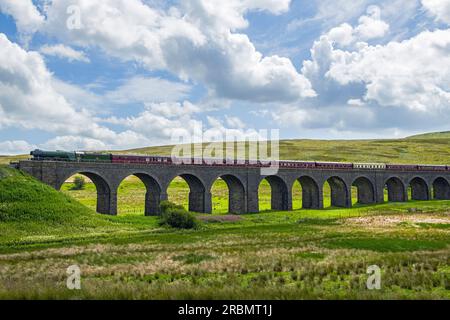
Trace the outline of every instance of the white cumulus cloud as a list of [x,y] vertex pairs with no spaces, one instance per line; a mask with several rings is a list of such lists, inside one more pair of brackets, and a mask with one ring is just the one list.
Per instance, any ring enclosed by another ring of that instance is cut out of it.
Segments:
[[349,23],[344,23],[339,26],[332,29],[328,32],[328,38],[341,46],[347,46],[358,41],[368,41],[374,39],[381,38],[385,36],[389,30],[389,25],[381,19],[381,9],[377,6],[369,6],[367,10],[367,15],[361,16],[359,19],[359,23],[356,27],[352,27]]
[[26,154],[30,152],[32,150],[36,148],[36,145],[34,145],[22,140],[17,140],[13,141],[0,141],[0,154],[3,155],[11,155]]
[[[135,61],[150,70],[167,70],[183,79],[190,79],[204,84],[218,96],[232,99],[264,101],[291,101],[315,95],[308,80],[297,71],[290,59],[277,56],[264,56],[257,50],[246,34],[239,33],[240,29],[247,27],[248,23],[244,17],[246,13],[252,10],[263,10],[276,14],[281,14],[289,8],[290,1],[250,0],[217,1],[195,0],[182,1],[177,7],[172,7],[166,12],[148,5],[141,0],[106,0],[97,2],[78,0],[62,0],[51,2],[46,8],[47,21],[41,31],[56,37],[61,41],[83,47],[99,47],[109,55],[124,61]],[[69,5],[76,5],[80,9],[81,29],[67,29],[67,15],[66,10]]]
[[354,83],[363,83],[366,87],[365,100],[373,100],[383,106],[402,107],[418,111],[439,112],[448,112],[450,108],[450,30],[426,31],[410,39],[400,42],[393,41],[384,46],[365,46],[354,52],[333,51],[332,61],[327,76],[334,79],[343,85]]
[[56,91],[52,84],[52,75],[48,70],[43,59],[39,53],[25,50],[10,41],[5,35],[0,33],[0,74],[0,112],[4,114],[0,119],[0,126],[14,124],[25,128],[58,131],[84,132],[93,134],[98,128],[89,124],[90,116],[81,111],[76,111],[66,100],[63,96]]
[[72,86],[63,84],[54,78],[47,68],[43,59],[39,53],[25,50],[18,45],[10,41],[5,35],[0,33],[0,89],[0,128],[13,128],[36,129],[60,135],[48,143],[48,145],[66,147],[68,141],[78,146],[84,145],[84,149],[96,148],[102,144],[114,148],[121,146],[136,145],[146,145],[150,141],[142,135],[133,131],[116,132],[98,123],[92,113],[79,106],[75,108],[60,91],[61,87],[66,92],[79,92]]
[[381,9],[377,6],[370,6],[367,10],[367,15],[360,17],[359,21],[359,25],[355,29],[355,33],[357,38],[364,41],[376,38],[380,38],[384,37],[389,30],[389,25],[385,22],[381,20]]
[[27,33],[31,33],[36,32],[40,28],[44,21],[44,18],[33,4],[32,0],[0,0],[0,11],[13,17],[20,32]]
[[88,63],[90,62],[90,60],[83,51],[79,51],[72,48],[71,47],[60,44],[56,45],[45,45],[41,47],[39,51],[43,54],[49,56],[54,56],[60,58],[66,59],[70,62],[74,61],[78,61]]
[[450,24],[450,1],[446,0],[422,0],[422,4],[431,14],[435,16],[438,21],[441,21],[445,23]]
[[[335,130],[339,132],[379,132],[386,135],[393,132],[415,132],[429,130],[445,130],[450,119],[450,29],[427,31],[422,31],[404,40],[392,40],[384,44],[370,44],[361,40],[355,40],[357,30],[365,22],[361,17],[356,28],[347,23],[324,33],[313,45],[311,51],[311,59],[303,62],[302,73],[309,79],[318,95],[309,102],[285,105],[272,112],[272,118],[281,125],[306,128],[313,130]],[[363,17],[371,17],[377,21],[380,16],[378,10],[373,10]],[[374,31],[369,33],[373,36],[383,34]]]

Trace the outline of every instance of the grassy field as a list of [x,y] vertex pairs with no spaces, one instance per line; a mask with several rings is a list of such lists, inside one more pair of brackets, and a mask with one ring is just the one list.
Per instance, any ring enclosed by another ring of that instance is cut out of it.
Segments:
[[[357,206],[351,209],[297,210],[290,212],[265,212],[258,214],[235,216],[225,215],[227,189],[220,179],[213,189],[215,212],[213,216],[197,215],[202,222],[199,230],[179,231],[159,226],[157,217],[143,217],[143,185],[133,177],[122,184],[119,194],[120,215],[116,217],[98,215],[91,210],[95,205],[95,189],[89,182],[84,191],[71,191],[71,183],[65,184],[63,193],[59,193],[27,176],[13,170],[0,167],[0,298],[29,299],[301,299],[450,299],[450,201],[413,202],[372,206]],[[66,270],[71,264],[80,266],[82,274],[82,291],[71,291],[66,288]],[[382,289],[373,291],[366,290],[366,268],[371,265],[378,265],[382,271]],[[177,180],[169,187],[170,199],[182,203],[186,198],[186,184],[181,180]],[[261,206],[267,208],[270,186],[262,184],[261,189]]]
[[[443,132],[416,136],[403,139],[381,140],[281,140],[279,144],[280,159],[287,160],[322,161],[365,162],[394,163],[405,164],[413,163],[430,164],[450,164],[450,132]],[[171,155],[173,146],[162,146],[130,150],[126,153],[139,154]],[[236,149],[236,146],[227,148],[225,144],[212,144],[218,148],[223,148],[225,154],[230,150]]]
[[29,158],[31,156],[26,155],[8,156],[4,156],[0,155],[0,165],[8,165],[10,162],[15,161],[25,160]]

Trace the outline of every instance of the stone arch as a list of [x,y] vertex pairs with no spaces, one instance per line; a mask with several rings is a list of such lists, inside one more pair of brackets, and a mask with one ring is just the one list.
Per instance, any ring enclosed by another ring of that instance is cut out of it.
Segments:
[[385,184],[387,188],[388,194],[388,201],[391,202],[403,202],[407,201],[407,196],[405,186],[403,182],[397,177],[392,177],[387,180]]
[[302,209],[319,209],[322,207],[321,203],[320,192],[319,187],[316,181],[312,178],[308,176],[303,176],[297,179],[300,184],[302,188]]
[[330,186],[331,192],[331,206],[334,207],[351,207],[351,204],[350,197],[347,185],[344,180],[339,177],[335,176],[328,178],[327,181]]
[[286,211],[290,209],[289,201],[289,192],[288,187],[285,181],[281,177],[277,176],[268,176],[263,179],[267,180],[270,185],[271,189],[271,210],[278,211]]
[[449,181],[442,177],[439,177],[434,180],[433,185],[433,198],[437,200],[450,200],[450,185]]
[[430,199],[430,195],[429,188],[427,182],[423,179],[419,177],[415,177],[410,181],[409,185],[411,188],[411,199],[414,200],[426,201]]
[[225,182],[228,188],[229,193],[228,206],[228,212],[235,214],[242,214],[246,213],[246,193],[244,185],[240,179],[236,176],[231,174],[226,174],[219,176],[216,180],[220,178]]
[[126,179],[131,176],[135,176],[141,180],[144,184],[146,189],[145,202],[145,215],[147,216],[158,215],[160,212],[160,207],[161,195],[162,189],[160,184],[155,178],[150,175],[145,173],[141,173],[137,172],[138,173],[133,173],[122,179],[118,185],[119,186]]
[[96,188],[97,192],[97,205],[96,212],[103,214],[115,215],[117,212],[116,201],[115,197],[111,193],[111,189],[110,185],[105,178],[104,178],[99,174],[95,172],[89,171],[85,171],[81,170],[72,172],[66,176],[66,178],[60,181],[56,189],[60,190],[63,184],[66,180],[74,175],[80,174],[85,176],[91,180],[94,184]]
[[373,183],[367,177],[361,176],[354,180],[354,181],[351,186],[355,186],[357,189],[357,202],[360,204],[373,204],[376,202],[375,193],[375,188]]
[[188,210],[192,212],[205,213],[211,211],[211,205],[206,203],[206,201],[211,201],[210,197],[207,198],[206,192],[206,188],[204,182],[198,177],[192,174],[184,173],[185,174],[180,174],[170,180],[169,184],[167,185],[166,192],[167,194],[167,189],[170,184],[176,177],[180,177],[185,180],[188,185],[190,190],[189,195],[188,206]]

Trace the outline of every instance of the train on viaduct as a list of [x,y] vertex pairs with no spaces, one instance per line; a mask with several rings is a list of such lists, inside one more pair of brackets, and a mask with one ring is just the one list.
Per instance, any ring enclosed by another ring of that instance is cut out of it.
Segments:
[[450,166],[360,164],[289,161],[281,161],[277,163],[278,169],[276,174],[264,175],[261,169],[265,164],[258,162],[219,162],[209,163],[201,161],[174,163],[170,157],[117,155],[73,153],[63,156],[57,153],[47,153],[36,150],[32,159],[18,162],[16,167],[58,190],[62,187],[66,180],[76,174],[86,175],[95,185],[97,190],[97,213],[117,215],[117,194],[119,186],[128,176],[137,176],[146,186],[145,215],[158,215],[160,202],[168,199],[167,190],[171,182],[177,177],[183,178],[189,186],[189,210],[193,212],[212,213],[212,201],[211,188],[217,179],[223,179],[229,188],[229,212],[234,214],[259,213],[258,191],[261,181],[266,179],[271,187],[271,210],[282,211],[292,210],[293,195],[292,191],[294,183],[298,181],[302,188],[302,205],[304,209],[323,209],[323,188],[327,181],[331,187],[331,206],[348,208],[352,206],[352,187],[357,187],[357,201],[361,204],[375,204],[385,202],[384,193],[386,188],[389,202],[407,202],[409,189],[413,200],[450,200]]

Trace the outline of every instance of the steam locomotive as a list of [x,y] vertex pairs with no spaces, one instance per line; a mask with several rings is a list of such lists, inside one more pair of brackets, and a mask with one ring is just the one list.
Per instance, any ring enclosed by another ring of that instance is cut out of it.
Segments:
[[350,163],[328,162],[287,161],[280,161],[274,162],[266,161],[218,159],[180,158],[175,158],[163,156],[127,155],[117,155],[109,153],[76,152],[34,150],[30,154],[33,161],[56,161],[79,162],[113,163],[122,164],[164,164],[168,165],[175,164],[182,164],[210,166],[256,167],[260,168],[265,167],[269,167],[275,164],[281,168],[290,169],[317,169],[350,170],[356,169],[409,171],[450,171],[450,166],[442,165],[405,165],[393,164],[371,163]]

